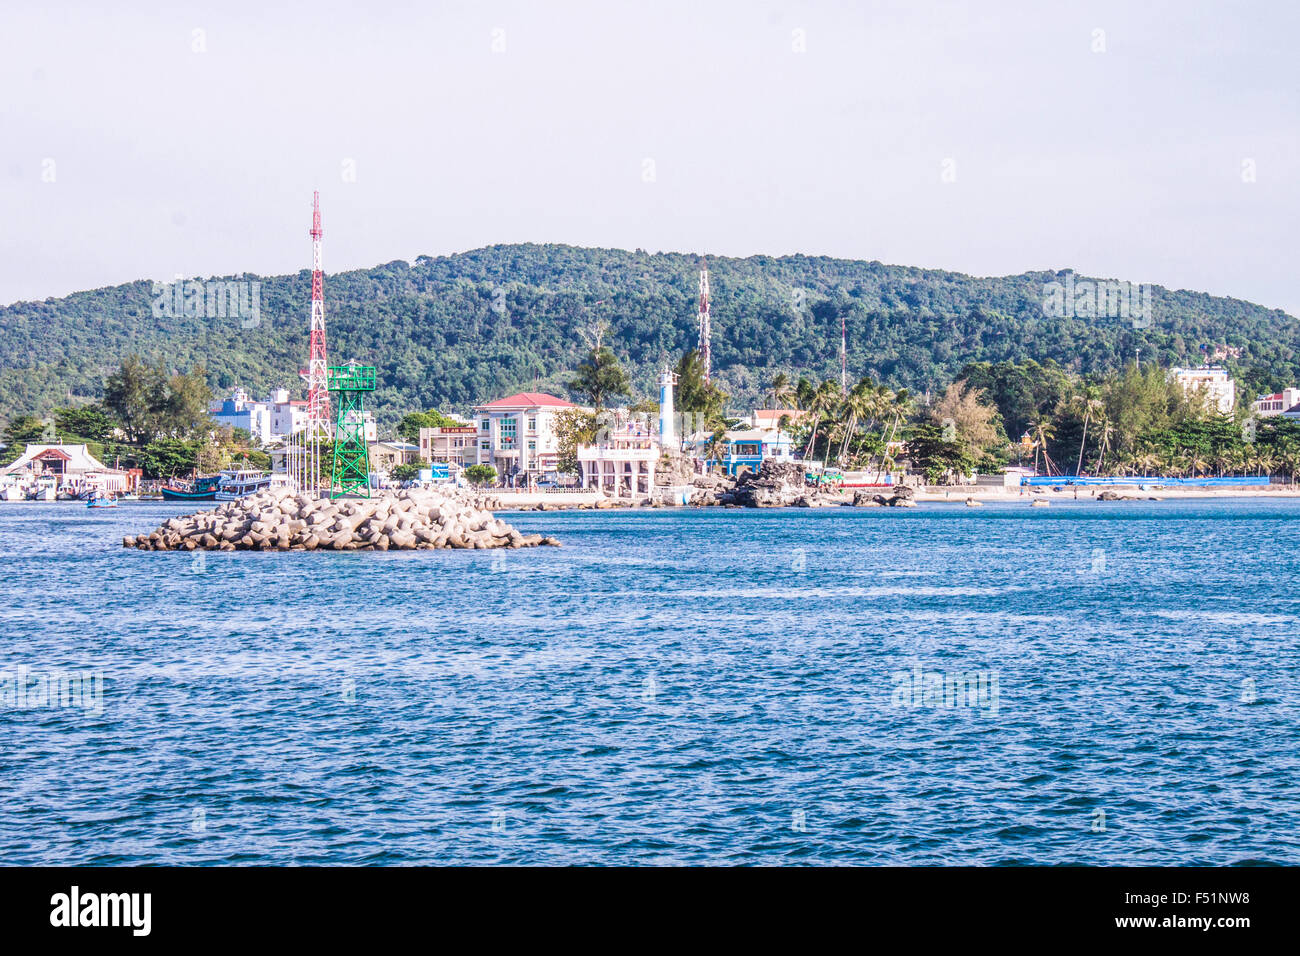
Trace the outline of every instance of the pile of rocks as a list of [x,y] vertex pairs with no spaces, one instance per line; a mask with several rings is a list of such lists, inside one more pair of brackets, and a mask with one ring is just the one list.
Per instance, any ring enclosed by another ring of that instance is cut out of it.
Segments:
[[525,535],[470,501],[437,491],[412,489],[368,499],[332,499],[313,495],[271,491],[221,504],[214,510],[171,518],[150,534],[123,537],[123,546],[147,550],[370,550],[454,548],[477,549],[560,545],[556,539],[535,534]]
[[858,507],[916,507],[915,497],[915,489],[906,485],[898,485],[893,489],[893,494],[887,497],[878,493],[870,493],[864,490],[855,491],[852,504]]

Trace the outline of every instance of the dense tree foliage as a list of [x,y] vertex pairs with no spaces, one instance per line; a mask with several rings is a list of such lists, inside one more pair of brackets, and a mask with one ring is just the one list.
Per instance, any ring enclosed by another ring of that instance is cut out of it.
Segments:
[[579,363],[576,376],[568,384],[568,388],[598,413],[609,407],[611,402],[629,395],[631,390],[627,377],[617,357],[608,346],[597,346]]
[[419,443],[419,432],[421,428],[454,427],[461,423],[433,409],[423,412],[412,412],[402,416],[396,427],[396,434],[404,440],[413,443]]
[[[713,300],[713,382],[735,412],[767,401],[767,385],[780,370],[800,369],[817,378],[836,376],[840,318],[847,323],[851,372],[919,395],[944,389],[968,363],[1052,362],[1065,373],[1091,375],[1118,370],[1140,352],[1144,366],[1197,363],[1204,344],[1225,344],[1243,349],[1231,364],[1251,393],[1300,382],[1300,337],[1295,320],[1279,311],[1193,292],[1153,289],[1153,327],[1139,330],[1118,319],[1043,317],[1044,283],[1061,280],[1065,273],[1041,272],[998,278],[979,278],[933,270],[806,256],[710,259]],[[600,318],[608,322],[607,345],[627,368],[635,399],[655,395],[658,372],[696,342],[696,257],[691,256],[532,244],[495,246],[446,257],[424,257],[326,277],[325,294],[331,356],[375,364],[380,372],[372,407],[389,426],[411,409],[435,407],[464,414],[473,405],[525,388],[563,394],[589,348],[579,333]],[[104,379],[124,355],[135,352],[173,368],[205,368],[208,385],[219,393],[240,384],[259,394],[278,385],[302,394],[298,371],[306,361],[310,272],[261,279],[261,320],[250,328],[239,319],[153,317],[151,285],[141,282],[0,308],[0,416],[49,413],[56,406],[104,398]],[[1003,415],[1009,430],[1027,426]]]
[[209,409],[212,395],[201,366],[188,373],[170,372],[162,362],[149,364],[133,353],[105,380],[103,404],[115,416],[128,441],[138,443],[160,438],[186,439],[205,433],[212,425]]

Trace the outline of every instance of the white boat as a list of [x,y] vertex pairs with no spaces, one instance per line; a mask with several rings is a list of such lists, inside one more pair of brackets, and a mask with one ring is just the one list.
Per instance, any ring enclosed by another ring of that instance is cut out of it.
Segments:
[[224,474],[217,487],[214,500],[225,501],[237,500],[246,496],[277,488],[292,488],[292,481],[288,475],[281,473],[270,473],[254,470],[241,470]]
[[28,493],[26,500],[42,502],[53,502],[57,500],[57,479],[43,477],[38,479],[36,484]]

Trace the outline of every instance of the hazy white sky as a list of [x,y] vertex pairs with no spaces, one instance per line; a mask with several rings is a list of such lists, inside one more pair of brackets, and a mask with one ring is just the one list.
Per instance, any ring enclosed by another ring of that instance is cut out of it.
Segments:
[[1300,219],[1300,5],[1290,0],[1248,3],[1136,2],[732,2],[703,0],[363,3],[4,3],[0,42],[0,303],[137,280],[237,272],[282,273],[309,267],[310,191],[322,190],[327,272],[505,242],[528,241],[725,254],[823,254],[994,275],[1051,267],[1245,298],[1300,315],[1297,224]]

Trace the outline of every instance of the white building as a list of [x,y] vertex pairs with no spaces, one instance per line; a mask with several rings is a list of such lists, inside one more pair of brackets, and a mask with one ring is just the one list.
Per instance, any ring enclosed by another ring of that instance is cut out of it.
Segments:
[[554,427],[555,415],[560,411],[577,408],[574,404],[550,394],[522,392],[479,406],[475,407],[476,446],[474,464],[485,464],[494,467],[501,478],[511,484],[530,479],[557,478],[558,443]]
[[307,402],[303,400],[291,400],[287,389],[277,389],[265,400],[253,400],[243,388],[236,388],[229,399],[213,402],[210,408],[211,417],[221,426],[245,429],[259,443],[267,445],[304,427],[307,419]]
[[660,442],[661,434],[655,434],[648,422],[624,419],[618,422],[612,428],[602,432],[600,440],[592,444],[579,446],[576,450],[583,488],[597,489],[613,497],[641,498],[650,496],[654,490],[656,465],[663,453]]
[[1259,417],[1270,417],[1294,411],[1300,416],[1300,410],[1296,410],[1300,403],[1300,389],[1294,388],[1287,388],[1280,392],[1262,396],[1250,406],[1253,414]]
[[90,454],[85,444],[44,444],[28,443],[21,457],[3,469],[0,473],[13,481],[28,482],[45,479],[52,481],[57,490],[79,493],[91,490],[116,493],[126,492],[133,489],[140,474],[138,468],[129,471],[110,468]]
[[1171,378],[1177,381],[1190,396],[1197,392],[1203,397],[1206,407],[1222,414],[1231,414],[1235,406],[1235,383],[1225,368],[1218,366],[1202,366],[1190,368],[1172,368],[1169,373]]

